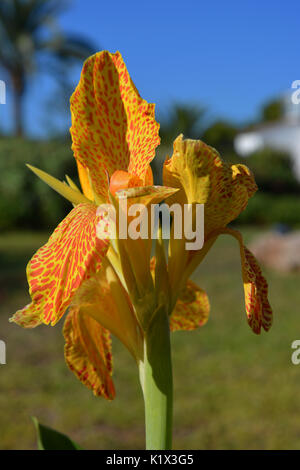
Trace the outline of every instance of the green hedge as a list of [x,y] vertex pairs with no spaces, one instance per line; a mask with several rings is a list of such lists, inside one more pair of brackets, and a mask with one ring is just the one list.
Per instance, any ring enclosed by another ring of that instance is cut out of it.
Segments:
[[254,224],[259,225],[282,224],[289,225],[293,227],[300,226],[300,196],[296,195],[277,195],[260,192],[257,192],[249,201],[247,208],[240,215],[237,220],[237,224]]
[[300,183],[296,178],[293,169],[293,162],[289,154],[267,148],[254,153],[243,161],[254,173],[256,182],[261,191],[276,194],[298,194],[300,197]]
[[0,231],[7,230],[14,228],[28,228],[52,230],[57,224],[70,210],[72,206],[38,178],[24,165],[28,163],[41,169],[60,179],[67,174],[76,181],[76,165],[71,150],[69,141],[33,141],[11,138],[0,138]]

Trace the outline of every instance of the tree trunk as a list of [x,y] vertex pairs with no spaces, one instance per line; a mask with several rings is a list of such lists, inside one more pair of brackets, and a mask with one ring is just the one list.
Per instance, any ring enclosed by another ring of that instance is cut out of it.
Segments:
[[12,75],[13,97],[14,102],[13,107],[14,105],[14,112],[15,136],[19,137],[23,137],[23,108],[22,103],[23,105],[24,84],[24,80],[22,74],[16,73]]

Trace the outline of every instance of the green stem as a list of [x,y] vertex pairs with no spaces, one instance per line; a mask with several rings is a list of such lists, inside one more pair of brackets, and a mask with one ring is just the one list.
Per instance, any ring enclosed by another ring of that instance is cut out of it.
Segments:
[[144,360],[140,365],[140,380],[144,395],[145,411],[146,439],[146,450],[166,450],[172,448],[172,416],[173,394],[173,387],[169,322],[167,313],[164,307],[160,307],[155,313],[151,322],[145,334],[144,349]]

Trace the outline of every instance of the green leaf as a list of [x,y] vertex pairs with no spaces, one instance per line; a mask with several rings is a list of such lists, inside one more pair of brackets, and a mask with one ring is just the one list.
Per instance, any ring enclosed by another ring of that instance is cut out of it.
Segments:
[[32,417],[37,433],[37,438],[38,450],[82,450],[79,445],[75,443],[67,436],[61,433],[50,428],[45,426],[38,422],[37,418]]

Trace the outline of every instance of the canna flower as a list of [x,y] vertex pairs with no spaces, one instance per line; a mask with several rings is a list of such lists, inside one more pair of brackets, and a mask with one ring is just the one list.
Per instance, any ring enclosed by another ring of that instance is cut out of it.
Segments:
[[[160,142],[158,124],[155,120],[154,106],[141,98],[129,75],[120,53],[113,54],[103,51],[92,56],[84,64],[79,83],[71,98],[72,130],[72,147],[77,165],[81,190],[67,177],[67,182],[61,182],[37,168],[30,167],[33,172],[73,204],[73,209],[58,226],[45,245],[37,251],[27,266],[27,273],[31,303],[15,313],[10,320],[26,328],[33,328],[43,323],[55,325],[68,310],[64,326],[66,362],[77,377],[97,395],[112,400],[115,395],[112,372],[111,334],[117,337],[127,348],[139,366],[141,383],[145,398],[146,418],[153,437],[152,420],[158,419],[163,431],[148,446],[170,446],[169,434],[171,422],[172,381],[168,331],[196,329],[206,323],[209,315],[209,301],[206,293],[188,278],[203,259],[219,235],[230,234],[239,242],[248,323],[255,333],[260,333],[262,326],[266,331],[271,327],[272,313],[269,303],[267,283],[254,257],[244,245],[242,235],[228,226],[245,208],[249,199],[257,189],[253,176],[245,165],[225,165],[216,150],[197,140],[184,139],[181,135],[175,140],[173,156],[165,161],[163,173],[164,186],[154,186],[150,163]],[[204,204],[204,245],[200,250],[186,251],[184,237],[178,240],[172,235],[167,256],[161,236],[156,241],[155,256],[151,258],[152,239],[111,239],[97,236],[97,226],[105,215],[96,208],[102,204],[111,203],[120,211],[120,201],[125,195],[129,204],[141,203],[148,207],[166,200],[171,209],[172,204]],[[165,428],[161,416],[165,413]]]
[[[94,394],[111,400],[116,396],[112,379],[111,332],[120,339],[137,361],[142,358],[145,320],[155,309],[155,290],[150,267],[151,240],[125,240],[118,253],[108,240],[96,238],[96,228],[101,216],[97,214],[97,207],[100,203],[109,202],[112,195],[125,190],[129,191],[129,202],[157,203],[174,193],[176,189],[153,186],[153,178],[150,163],[154,157],[156,148],[160,141],[158,133],[159,127],[154,118],[154,106],[141,98],[129,75],[120,53],[112,54],[105,51],[91,57],[85,62],[79,83],[71,98],[72,127],[71,131],[74,155],[76,160],[82,191],[67,177],[67,184],[62,182],[40,170],[28,165],[33,172],[73,204],[74,208],[58,226],[44,246],[39,249],[27,265],[27,274],[31,303],[15,313],[10,320],[25,328],[32,328],[42,324],[55,326],[69,308],[64,327],[64,334],[66,339],[65,354],[66,361],[70,368],[85,385],[92,389]],[[179,300],[178,311],[174,310],[174,330],[180,316],[181,304]]]

